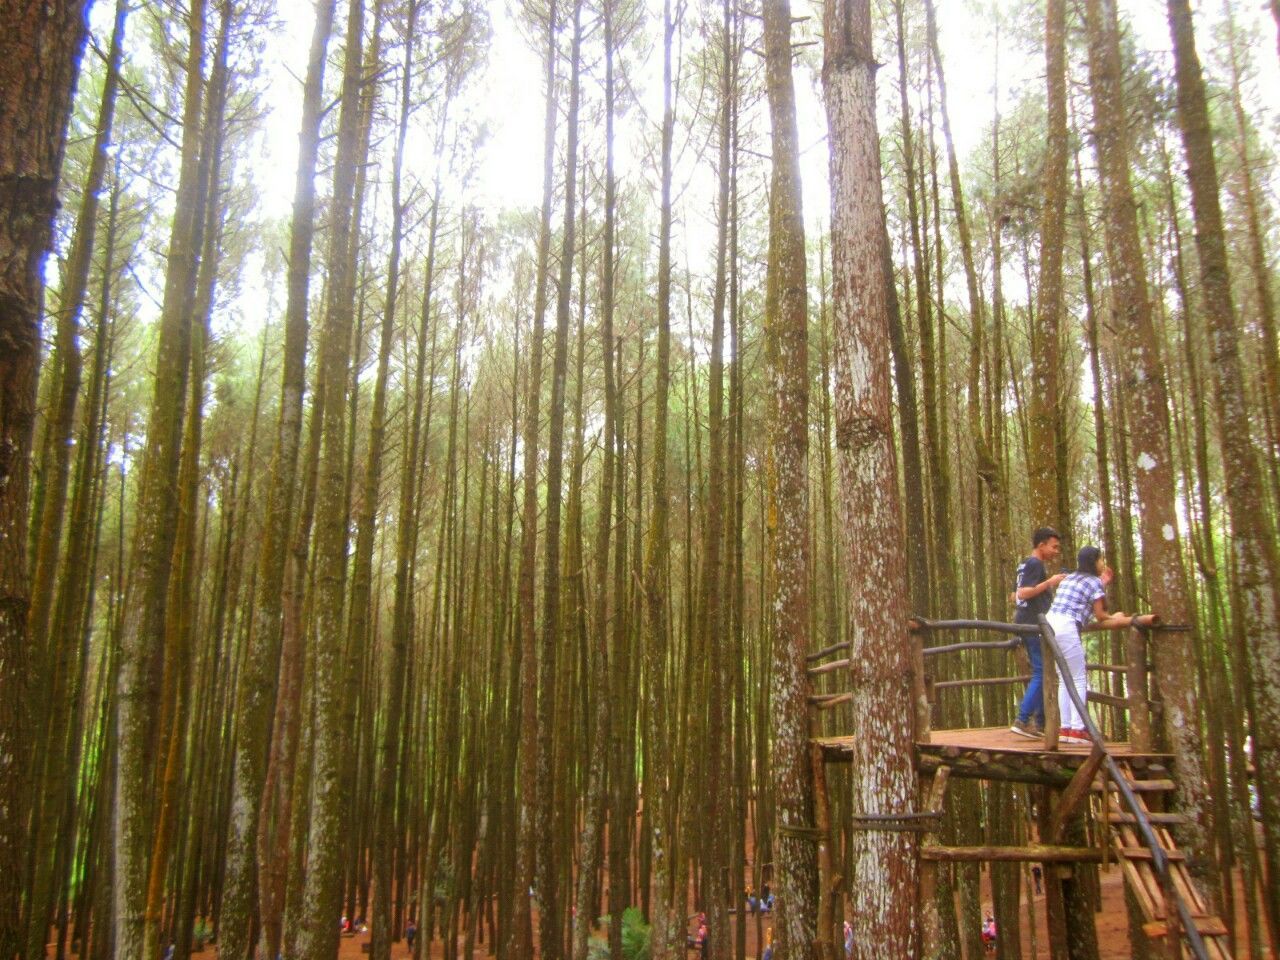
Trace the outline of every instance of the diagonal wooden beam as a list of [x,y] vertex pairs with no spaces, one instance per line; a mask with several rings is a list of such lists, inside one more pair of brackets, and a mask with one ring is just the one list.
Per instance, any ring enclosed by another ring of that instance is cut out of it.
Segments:
[[1095,744],[1088,758],[1077,770],[1064,790],[1050,819],[1049,836],[1043,841],[1051,845],[1062,844],[1064,827],[1091,792],[1093,781],[1106,756],[1105,750]]

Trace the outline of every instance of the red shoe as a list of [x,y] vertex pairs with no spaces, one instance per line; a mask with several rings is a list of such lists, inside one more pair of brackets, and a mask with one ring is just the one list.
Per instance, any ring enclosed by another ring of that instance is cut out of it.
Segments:
[[1071,743],[1088,744],[1091,742],[1086,730],[1067,728],[1060,731],[1060,739],[1065,740]]

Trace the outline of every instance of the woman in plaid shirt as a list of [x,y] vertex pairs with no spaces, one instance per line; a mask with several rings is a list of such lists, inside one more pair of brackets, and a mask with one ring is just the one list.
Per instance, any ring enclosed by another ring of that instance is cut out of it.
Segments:
[[1122,613],[1107,613],[1105,601],[1106,584],[1110,582],[1111,572],[1104,562],[1101,550],[1095,546],[1085,546],[1078,552],[1077,569],[1065,577],[1059,585],[1052,605],[1046,616],[1071,674],[1060,677],[1058,699],[1061,717],[1061,739],[1074,742],[1089,742],[1085,719],[1077,710],[1066,686],[1068,680],[1073,684],[1082,703],[1087,703],[1086,658],[1080,633],[1093,616],[1112,625],[1127,616]]

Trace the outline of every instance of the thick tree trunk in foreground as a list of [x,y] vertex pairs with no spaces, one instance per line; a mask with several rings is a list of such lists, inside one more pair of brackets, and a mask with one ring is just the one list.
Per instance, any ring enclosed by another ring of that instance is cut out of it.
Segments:
[[[1129,167],[1129,148],[1119,43],[1111,0],[1088,0],[1085,13],[1089,42],[1089,69],[1097,153],[1103,186],[1106,244],[1111,270],[1113,311],[1124,351],[1122,376],[1128,379],[1129,421],[1137,469],[1135,480],[1144,568],[1152,606],[1168,623],[1191,623],[1191,609],[1177,523],[1166,375],[1151,308]],[[1168,744],[1178,757],[1179,807],[1191,819],[1180,833],[1186,846],[1200,854],[1207,850],[1210,833],[1200,728],[1195,697],[1195,664],[1190,633],[1169,633],[1153,644],[1156,680],[1164,706],[1164,723]]]
[[[789,0],[766,0],[763,7],[767,89],[772,129],[769,250],[765,310],[766,351],[770,373],[768,485],[769,547],[772,616],[771,758],[775,793],[775,887],[777,898],[777,953],[781,960],[810,960],[817,956],[817,937],[830,937],[830,930],[816,931],[818,892],[817,844],[823,841],[814,834],[813,770],[810,764],[807,663],[810,621],[809,572],[808,384],[806,263],[791,43],[791,14]],[[877,244],[875,261],[883,268]]]
[[[1178,115],[1187,163],[1201,281],[1202,305],[1210,337],[1214,392],[1225,478],[1231,542],[1244,601],[1243,620],[1250,660],[1245,663],[1252,697],[1254,755],[1263,807],[1262,819],[1268,877],[1266,904],[1274,948],[1280,941],[1280,835],[1280,613],[1276,592],[1278,567],[1273,516],[1266,508],[1261,475],[1250,435],[1249,414],[1219,196],[1219,186],[1205,88],[1195,44],[1193,20],[1188,0],[1168,0],[1168,14],[1174,49]],[[1183,751],[1199,746],[1198,737],[1185,743],[1176,717],[1166,717],[1179,762],[1179,808],[1201,820],[1208,805],[1199,781],[1184,785]],[[1207,854],[1208,830],[1192,835],[1200,854]]]
[[27,848],[24,841],[29,773],[26,760],[32,731],[28,714],[30,669],[27,625],[30,583],[27,556],[31,445],[35,412],[45,258],[52,241],[52,227],[58,204],[56,192],[72,98],[85,36],[85,0],[54,2],[8,2],[0,7],[0,956],[8,957],[20,951],[22,936],[20,900]]
[[[823,82],[829,126],[834,295],[836,435],[841,483],[841,520],[846,556],[859,558],[846,572],[853,713],[865,720],[853,747],[850,810],[855,814],[905,815],[915,810],[916,782],[913,759],[912,661],[904,634],[907,611],[905,564],[892,428],[889,374],[889,335],[882,242],[884,220],[875,111],[875,60],[871,48],[870,0],[830,0],[825,13]],[[855,880],[851,889],[855,958],[906,958],[918,955],[917,864],[915,833],[859,830],[852,837]]]

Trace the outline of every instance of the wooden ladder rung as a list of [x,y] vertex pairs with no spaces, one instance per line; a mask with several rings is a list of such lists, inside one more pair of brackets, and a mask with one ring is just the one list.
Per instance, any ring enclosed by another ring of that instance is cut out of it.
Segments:
[[[1145,860],[1149,861],[1153,859],[1153,853],[1146,847],[1117,847],[1113,849],[1117,855],[1133,860]],[[1176,850],[1164,850],[1165,856],[1170,862],[1185,861],[1186,857],[1184,852]]]
[[[1169,792],[1175,789],[1175,782],[1169,779],[1155,779],[1151,780],[1130,781],[1128,785],[1136,793]],[[1117,791],[1116,786],[1108,781],[1104,782],[1096,779],[1092,787],[1097,793],[1104,790]]]
[[[1226,925],[1219,917],[1208,915],[1194,915],[1193,920],[1199,933],[1206,936],[1226,936],[1228,932]],[[1157,938],[1164,937],[1168,931],[1167,923],[1163,921],[1151,921],[1143,924],[1144,933],[1150,938]]]
[[[1186,817],[1180,814],[1172,813],[1153,813],[1146,813],[1147,819],[1154,825],[1180,825],[1187,822]],[[1110,823],[1119,824],[1136,824],[1139,820],[1132,814],[1121,812],[1109,812],[1107,818]]]

